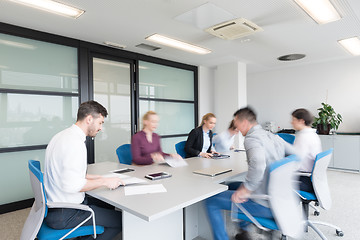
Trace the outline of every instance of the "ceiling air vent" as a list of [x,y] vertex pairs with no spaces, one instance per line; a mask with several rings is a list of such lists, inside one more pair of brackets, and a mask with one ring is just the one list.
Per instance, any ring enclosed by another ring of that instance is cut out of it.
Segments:
[[162,48],[154,46],[147,44],[142,43],[137,45],[136,46],[136,47],[152,51],[155,51],[160,49]]
[[264,30],[252,22],[246,19],[242,18],[239,18],[219,24],[218,24],[207,29],[205,31],[220,38],[228,40],[232,40],[253,34],[256,32],[262,31]]

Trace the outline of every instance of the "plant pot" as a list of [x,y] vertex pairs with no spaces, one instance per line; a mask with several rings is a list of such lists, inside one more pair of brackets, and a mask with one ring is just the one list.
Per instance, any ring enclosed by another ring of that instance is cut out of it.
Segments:
[[325,129],[323,124],[318,124],[317,127],[317,133],[321,135],[329,135],[330,130],[331,126],[329,123]]

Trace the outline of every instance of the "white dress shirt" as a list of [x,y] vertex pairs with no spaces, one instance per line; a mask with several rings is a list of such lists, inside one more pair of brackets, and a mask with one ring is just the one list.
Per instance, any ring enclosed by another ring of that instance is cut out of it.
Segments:
[[213,143],[215,144],[215,148],[217,152],[224,153],[229,152],[234,143],[235,135],[231,135],[228,129],[225,131],[213,137]]
[[301,161],[299,171],[306,172],[311,172],[313,167],[315,158],[318,153],[322,152],[321,142],[319,137],[316,133],[316,130],[311,128],[304,128],[304,129],[297,132],[295,136],[294,146],[295,150]]
[[209,137],[210,130],[206,132],[203,129],[203,144],[202,151],[200,151],[206,153],[210,146],[210,135]]
[[86,183],[87,157],[87,151],[85,143],[86,137],[85,133],[76,125],[72,125],[72,126],[56,134],[51,140],[46,149],[44,175],[44,183],[47,196],[49,202],[82,203],[86,194],[80,191]]

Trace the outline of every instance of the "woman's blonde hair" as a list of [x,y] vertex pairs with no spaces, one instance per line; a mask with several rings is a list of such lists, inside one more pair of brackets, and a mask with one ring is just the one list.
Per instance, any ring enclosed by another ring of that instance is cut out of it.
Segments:
[[145,126],[144,122],[145,120],[149,120],[150,116],[152,115],[156,115],[158,114],[154,111],[150,111],[146,112],[143,116],[142,119],[143,130]]
[[204,122],[207,121],[211,118],[216,118],[216,116],[212,113],[209,113],[205,114],[202,118],[202,120],[200,126],[202,126],[206,123]]

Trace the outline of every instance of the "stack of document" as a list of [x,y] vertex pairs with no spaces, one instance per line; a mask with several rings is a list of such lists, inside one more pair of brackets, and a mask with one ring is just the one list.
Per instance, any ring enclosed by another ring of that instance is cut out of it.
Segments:
[[188,165],[186,161],[180,157],[181,158],[175,158],[166,156],[165,158],[165,162],[170,166],[175,168],[179,167],[186,166]]
[[116,177],[120,178],[122,182],[124,182],[125,185],[128,185],[142,183],[147,183],[147,181],[146,180],[134,177],[133,177],[123,174],[109,173],[111,174],[101,175],[104,177]]

